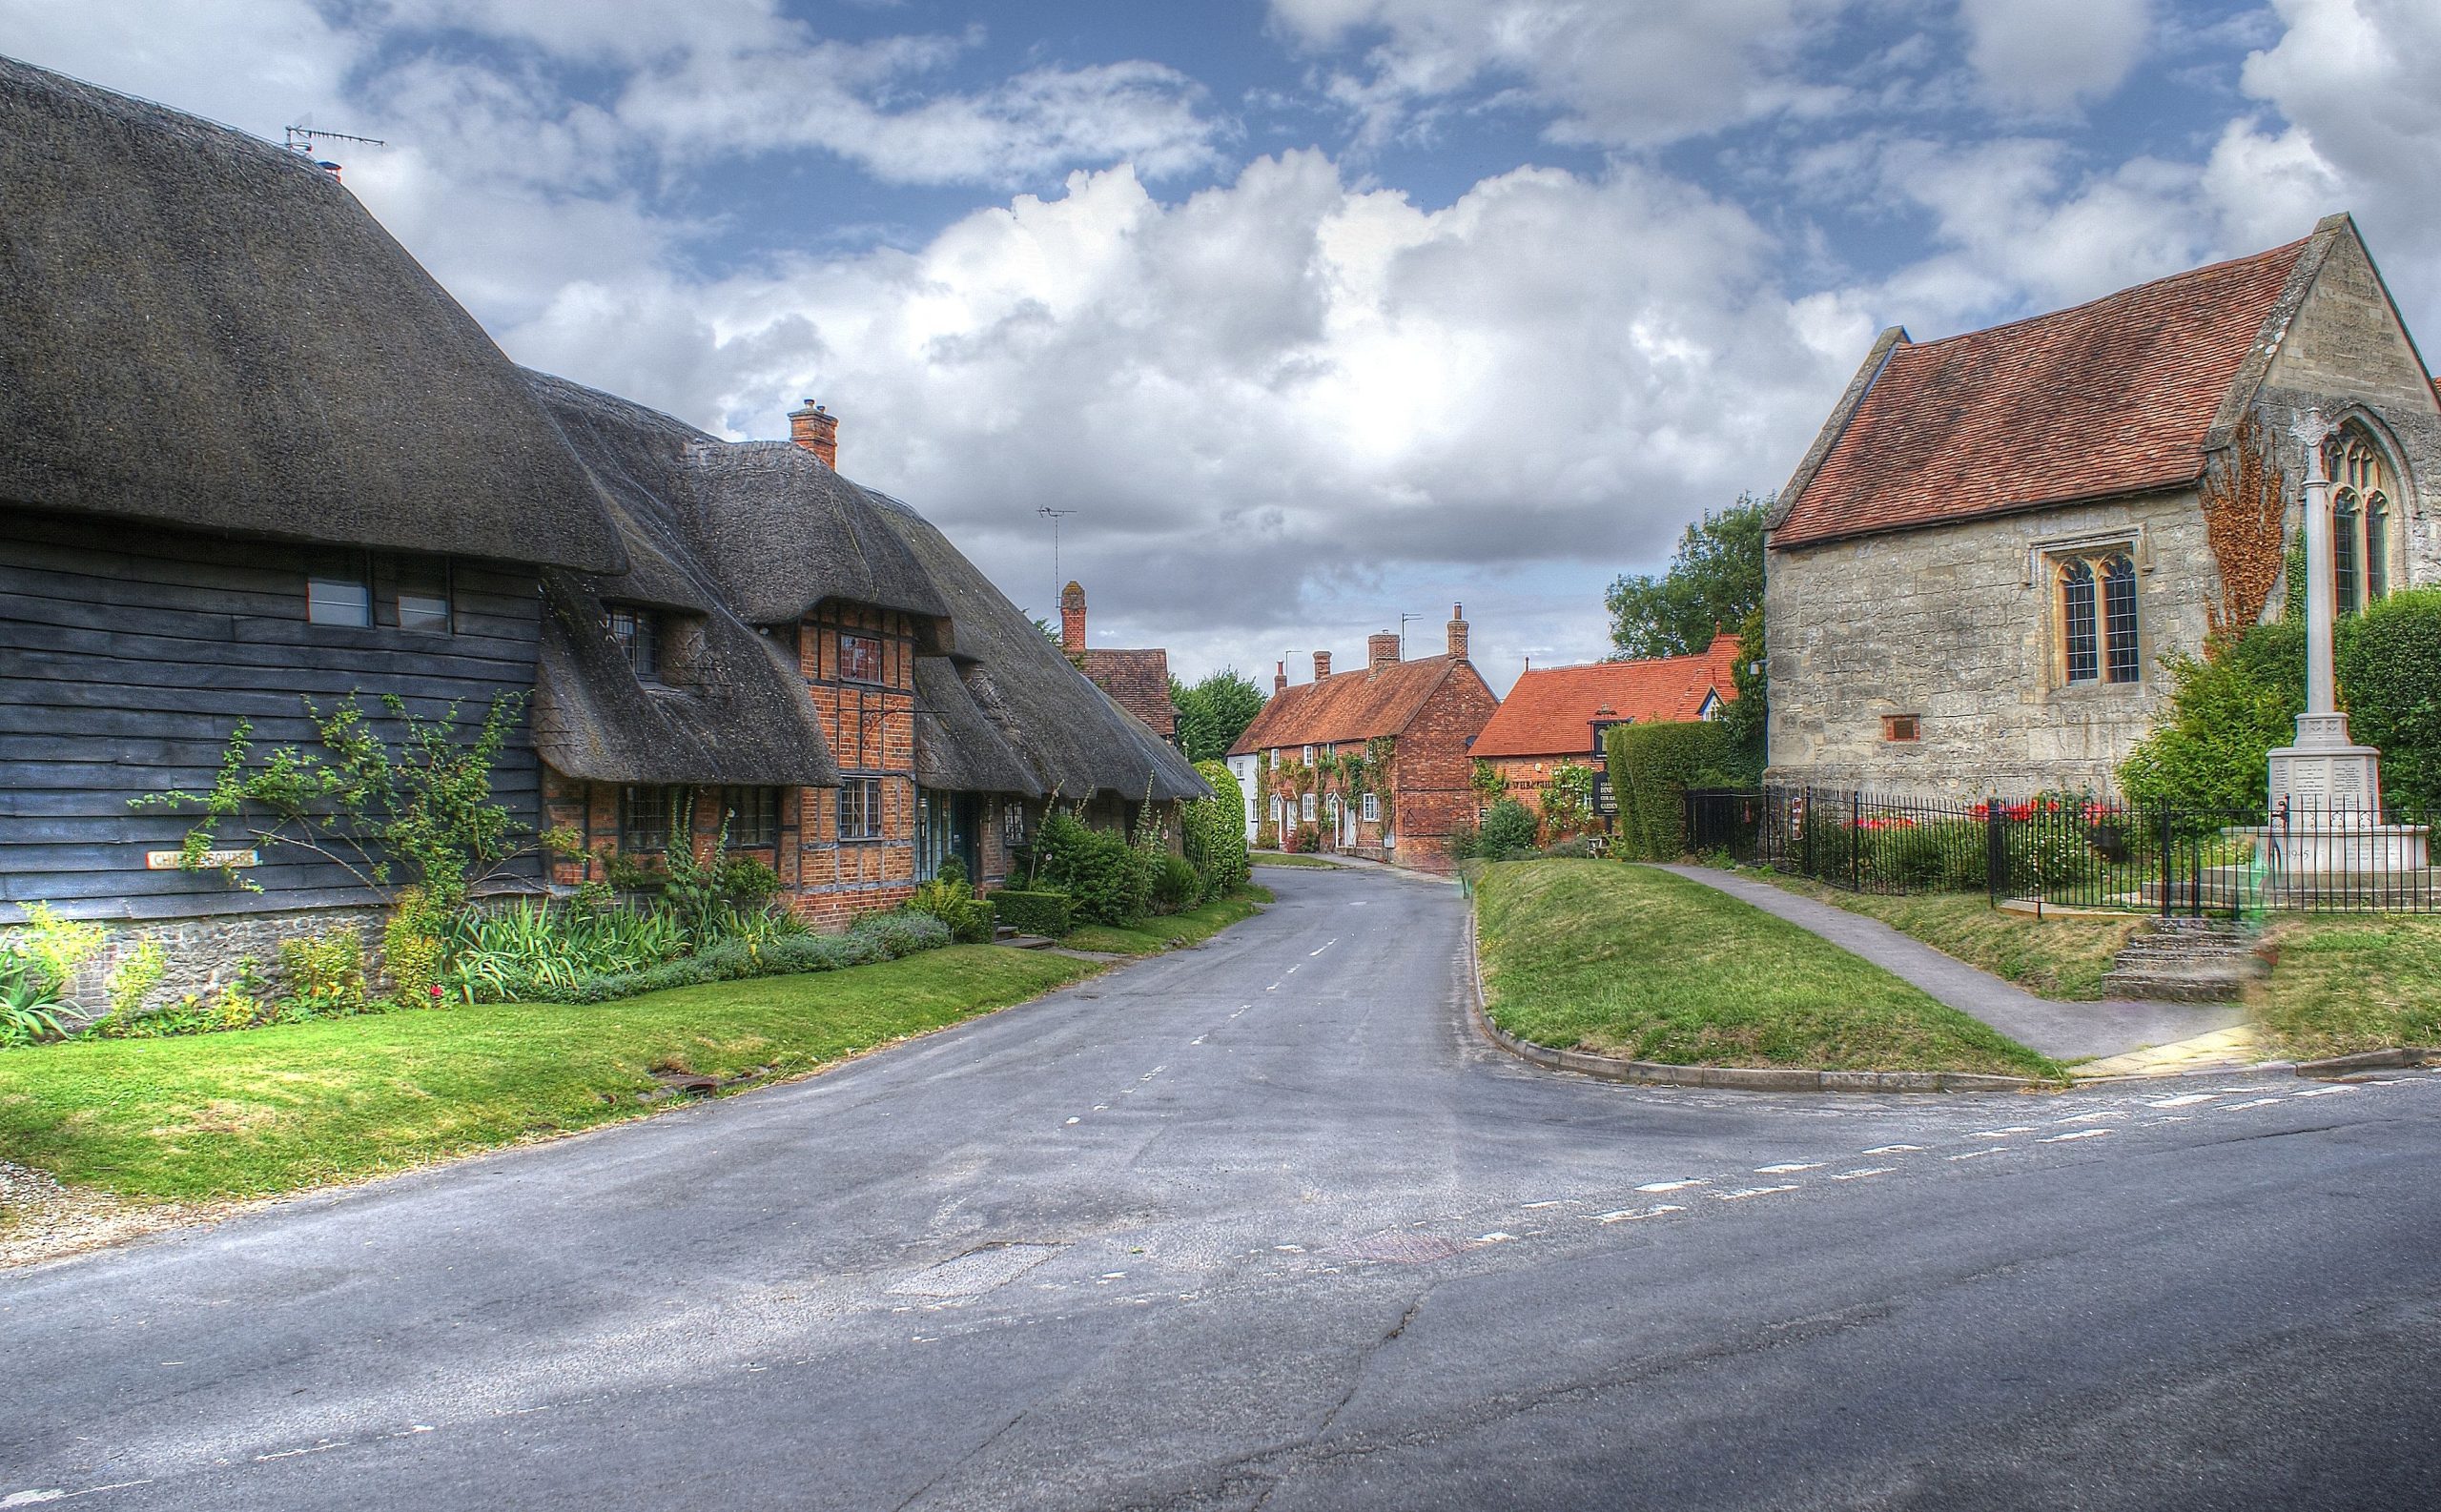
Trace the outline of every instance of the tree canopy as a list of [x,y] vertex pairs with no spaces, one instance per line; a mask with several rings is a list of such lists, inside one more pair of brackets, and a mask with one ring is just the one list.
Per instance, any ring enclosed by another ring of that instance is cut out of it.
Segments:
[[1172,700],[1179,711],[1178,734],[1180,748],[1192,762],[1221,760],[1266,701],[1256,684],[1231,667],[1223,667],[1190,686],[1172,676],[1170,683]]
[[1618,577],[1605,594],[1617,655],[1637,659],[1699,652],[1711,644],[1717,629],[1738,630],[1761,607],[1764,586],[1764,524],[1774,498],[1746,494],[1729,508],[1706,514],[1683,532],[1669,568],[1659,579],[1647,575]]

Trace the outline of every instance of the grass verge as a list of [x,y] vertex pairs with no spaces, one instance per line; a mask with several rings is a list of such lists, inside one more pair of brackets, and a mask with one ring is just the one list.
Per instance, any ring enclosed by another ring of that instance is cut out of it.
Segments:
[[1066,949],[1128,955],[1146,955],[1200,942],[1255,913],[1260,905],[1274,901],[1271,891],[1251,884],[1223,898],[1180,914],[1149,918],[1126,927],[1079,926],[1058,943]]
[[1338,863],[1312,854],[1264,851],[1253,853],[1250,857],[1251,865],[1321,869],[1346,869]]
[[1491,867],[1475,892],[1488,1013],[1507,1032],[1541,1044],[1663,1063],[1845,1070],[1949,1071],[2059,1077],[2060,1066],[1828,941],[1713,889],[1657,869],[1597,861],[1542,860]]
[[769,1079],[804,1073],[882,1044],[1020,1002],[1094,972],[1090,962],[994,947],[954,947],[864,968],[682,988],[604,1005],[501,1004],[391,1013],[161,1040],[95,1040],[0,1053],[0,1152],[66,1182],[139,1199],[194,1199],[264,1195],[383,1174],[544,1134],[573,1131],[645,1114],[655,1070]]
[[2287,921],[2274,926],[2266,939],[2278,951],[2272,972],[2250,995],[2260,1032],[2274,1052],[2300,1060],[2391,1047],[2441,1045],[2441,917],[2372,915]]
[[2117,953],[2146,922],[2143,917],[2106,918],[2049,916],[2039,919],[1992,908],[1982,894],[1892,896],[1851,892],[1763,868],[1740,868],[1739,874],[1769,882],[1792,892],[1876,919],[1933,948],[2045,998],[2093,1002],[2105,996],[2102,980]]

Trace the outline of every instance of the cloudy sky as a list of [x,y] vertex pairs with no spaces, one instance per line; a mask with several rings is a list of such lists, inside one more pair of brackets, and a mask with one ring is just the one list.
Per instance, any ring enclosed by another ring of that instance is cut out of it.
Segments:
[[842,415],[841,469],[923,508],[1022,605],[1046,613],[1056,589],[1044,505],[1065,510],[1061,568],[1087,583],[1097,644],[1166,644],[1184,674],[1334,647],[1344,662],[1405,611],[1431,645],[1453,599],[1466,601],[1479,664],[1504,688],[1521,664],[1590,660],[1607,650],[1601,589],[1617,573],[1657,568],[1689,518],[1781,482],[1878,327],[1903,323],[1919,340],[2014,317],[2304,235],[2323,213],[2354,211],[2411,324],[2441,339],[2441,7],[2431,0],[0,0],[0,51],[277,138],[294,122],[386,139],[386,147],[325,144],[364,203],[522,361],[642,399],[726,436],[776,437],[807,396]]

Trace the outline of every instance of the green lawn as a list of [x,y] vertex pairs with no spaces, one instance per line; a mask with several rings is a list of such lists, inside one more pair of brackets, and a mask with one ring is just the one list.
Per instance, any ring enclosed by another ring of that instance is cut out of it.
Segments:
[[2400,1046],[2441,1047],[2441,916],[2371,915],[2292,920],[2275,925],[2266,938],[2278,953],[2271,974],[2250,996],[2261,1034],[2278,1053],[2302,1060]]
[[2058,1065],[1818,937],[1713,889],[1657,869],[1601,861],[1542,860],[1491,867],[1475,891],[1488,1012],[1507,1032],[1540,1044],[1665,1063],[1842,1070],[1950,1071],[2055,1077]]
[[513,1142],[526,1135],[576,1130],[646,1113],[654,1070],[778,1078],[1041,994],[1097,970],[1073,958],[991,947],[955,947],[849,971],[689,987],[604,1005],[504,1004],[408,1011],[171,1039],[86,1041],[0,1052],[0,1152],[67,1181],[132,1197],[179,1199],[268,1195],[389,1172]]
[[1260,886],[1250,885],[1234,893],[1187,912],[1162,917],[1152,917],[1126,927],[1079,926],[1059,943],[1067,949],[1128,955],[1146,955],[1199,942],[1256,913],[1259,906],[1273,901],[1273,893]]
[[1258,851],[1250,855],[1252,865],[1323,869],[1347,869],[1337,863],[1315,854],[1284,852]]
[[1751,867],[1739,873],[1770,882],[1790,891],[1878,920],[1936,949],[2047,999],[2092,1001],[2104,997],[2102,979],[2116,954],[2146,921],[2140,915],[2112,918],[2033,916],[1993,909],[1982,893],[1892,896],[1852,892]]

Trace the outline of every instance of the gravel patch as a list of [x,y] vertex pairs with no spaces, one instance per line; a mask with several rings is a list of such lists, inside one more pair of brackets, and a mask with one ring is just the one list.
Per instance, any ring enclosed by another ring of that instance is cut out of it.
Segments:
[[0,1268],[33,1264],[113,1244],[206,1216],[205,1210],[191,1205],[136,1203],[103,1193],[68,1188],[45,1173],[0,1160]]

